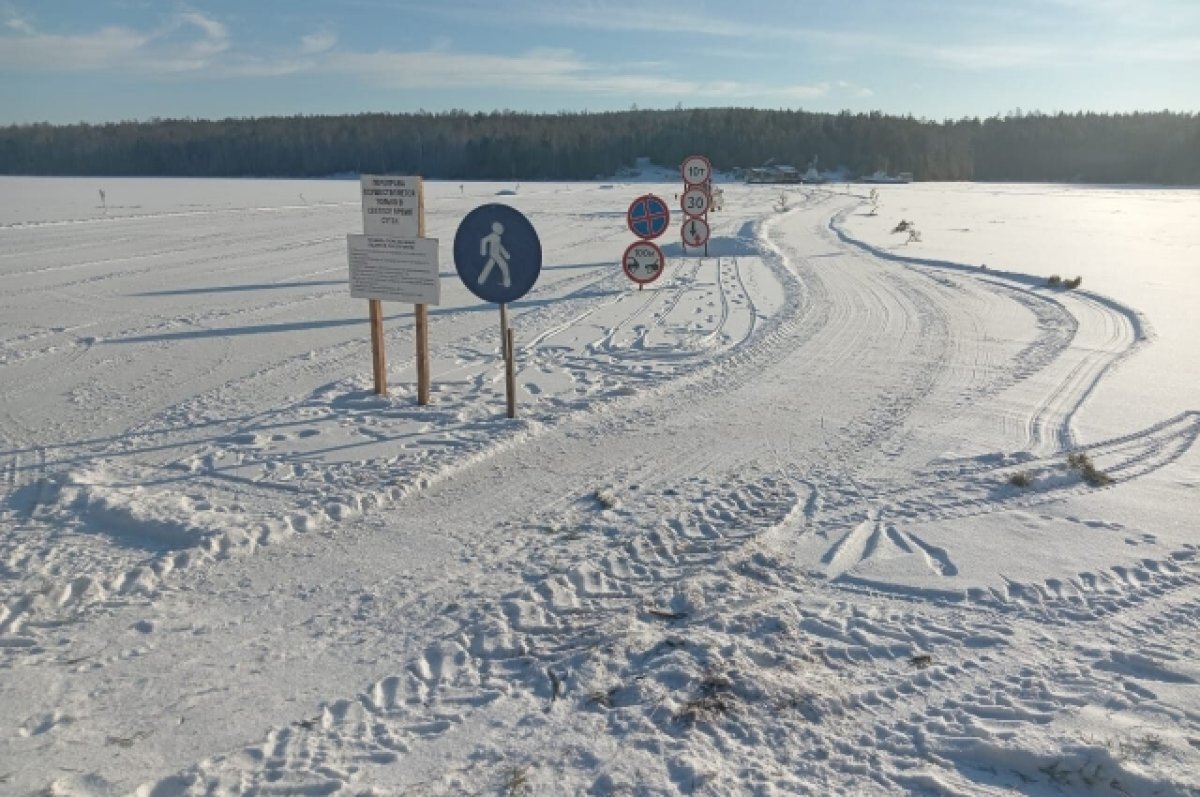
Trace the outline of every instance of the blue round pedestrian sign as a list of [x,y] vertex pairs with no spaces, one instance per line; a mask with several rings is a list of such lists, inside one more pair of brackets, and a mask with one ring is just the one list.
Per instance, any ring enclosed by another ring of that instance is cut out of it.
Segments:
[[464,217],[455,234],[453,253],[456,269],[466,288],[482,300],[501,304],[511,302],[524,296],[537,281],[542,265],[541,244],[535,229],[524,215],[509,205],[490,203],[475,208]]
[[641,239],[646,240],[656,238],[662,235],[668,227],[670,222],[670,213],[666,202],[658,196],[648,194],[636,198],[631,204],[627,212],[627,224],[634,235]]

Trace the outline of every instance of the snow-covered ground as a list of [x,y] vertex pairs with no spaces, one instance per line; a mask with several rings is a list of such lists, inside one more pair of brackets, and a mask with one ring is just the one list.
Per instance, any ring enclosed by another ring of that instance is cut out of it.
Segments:
[[[672,228],[665,277],[640,292],[620,272],[627,203],[649,189],[673,199],[677,183],[427,184],[428,234],[442,240],[443,305],[431,309],[433,402],[416,406],[412,307],[385,304],[390,396],[372,394],[366,303],[347,296],[345,234],[362,230],[357,181],[227,181],[0,178],[0,793],[18,795],[897,794],[1200,795],[1200,388],[1200,191],[1145,188],[921,184],[881,187],[874,212],[864,185],[785,189],[788,210],[779,212],[779,187],[727,185],[707,257],[684,257]],[[458,221],[478,203],[509,202],[528,215],[541,235],[546,264],[535,290],[511,308],[517,336],[519,414],[506,420],[497,310],[471,297],[455,276],[449,250]],[[1067,456],[1083,453],[1095,467],[1091,485]],[[1050,274],[1083,279],[1075,290],[1046,287]],[[921,241],[890,232],[902,218],[916,224]]]

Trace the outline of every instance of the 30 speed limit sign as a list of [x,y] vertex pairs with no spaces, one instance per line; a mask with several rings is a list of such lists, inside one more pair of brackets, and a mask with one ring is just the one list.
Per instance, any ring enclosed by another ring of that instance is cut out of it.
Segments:
[[712,166],[708,158],[701,155],[691,155],[684,160],[681,166],[681,172],[684,182],[688,186],[699,186],[705,184],[710,178],[712,174]]
[[703,187],[693,187],[686,190],[681,197],[681,206],[684,213],[688,216],[694,217],[703,216],[707,213],[710,208],[711,201],[708,193]]
[[662,275],[665,265],[665,256],[659,247],[653,243],[646,241],[637,241],[629,246],[625,251],[622,263],[624,272],[632,281],[641,285],[653,282]]

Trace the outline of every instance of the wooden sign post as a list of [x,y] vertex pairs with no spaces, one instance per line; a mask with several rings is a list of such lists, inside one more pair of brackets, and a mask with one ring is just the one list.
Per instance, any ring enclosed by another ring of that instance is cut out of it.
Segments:
[[387,395],[386,360],[384,337],[382,300],[377,299],[369,299],[369,308],[370,330],[372,348],[372,358],[374,381],[374,390],[377,395]]
[[499,303],[500,315],[501,345],[505,359],[507,359],[507,335],[510,328],[508,318],[507,307],[506,303]]
[[513,329],[509,326],[505,338],[505,348],[507,353],[506,362],[506,383],[507,417],[511,419],[516,417],[515,357],[515,334]]
[[417,389],[417,402],[424,407],[430,400],[429,334],[427,305],[440,303],[440,277],[438,269],[438,241],[426,238],[422,178],[362,175],[364,235],[348,235],[351,297],[368,299],[375,394],[387,395],[387,385],[382,300],[412,302],[415,306]]
[[514,345],[515,333],[509,323],[506,303],[500,303],[501,333],[501,344],[505,370],[507,418],[514,418],[516,411],[515,382],[515,356]]
[[[415,307],[415,331],[416,359],[418,382],[418,406],[425,406],[429,404],[431,383],[429,353],[428,314],[426,303],[417,303]],[[423,198],[423,178],[417,177],[418,213],[418,237],[424,238],[426,233],[425,222],[425,210]]]

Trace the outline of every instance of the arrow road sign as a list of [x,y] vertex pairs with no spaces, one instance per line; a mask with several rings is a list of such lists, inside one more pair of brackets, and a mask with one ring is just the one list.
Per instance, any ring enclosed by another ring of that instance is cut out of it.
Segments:
[[702,155],[691,155],[684,160],[681,166],[681,174],[686,185],[690,187],[702,185],[709,180],[712,174],[712,166],[710,161]]
[[662,275],[665,265],[665,256],[659,247],[653,243],[646,241],[637,241],[629,246],[625,251],[622,262],[623,268],[626,274],[632,281],[641,285],[651,283]]
[[466,288],[482,300],[502,304],[516,300],[525,295],[537,281],[542,265],[542,251],[539,238],[531,223],[523,214],[508,205],[489,203],[475,208],[464,217],[456,232],[453,253],[456,269]]
[[681,207],[686,215],[692,217],[697,217],[705,215],[709,209],[710,203],[710,197],[707,191],[701,187],[693,187],[684,192],[681,198]]
[[636,198],[631,204],[627,212],[627,225],[636,237],[643,239],[650,239],[658,237],[664,233],[670,224],[670,213],[666,202],[658,196],[648,194]]
[[682,226],[681,230],[683,242],[686,246],[698,247],[702,246],[707,242],[710,232],[709,227],[706,221],[700,218],[691,217],[686,220]]

